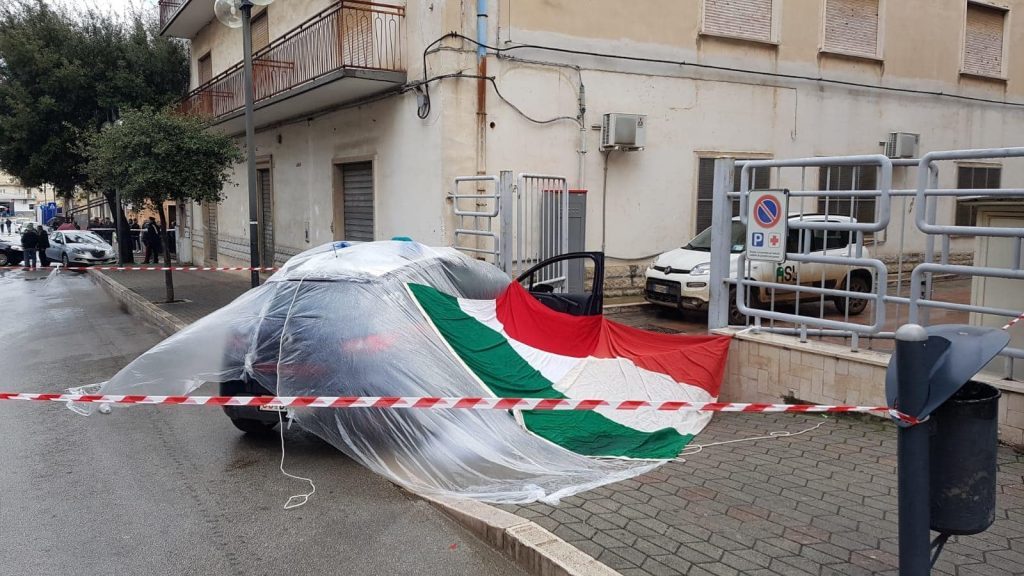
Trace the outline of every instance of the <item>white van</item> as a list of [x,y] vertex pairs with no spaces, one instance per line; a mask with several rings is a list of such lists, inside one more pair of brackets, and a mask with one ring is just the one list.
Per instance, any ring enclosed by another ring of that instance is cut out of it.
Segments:
[[[645,299],[653,304],[684,310],[706,310],[709,302],[710,260],[712,230],[708,227],[686,245],[660,255],[646,271]],[[871,269],[836,265],[785,261],[781,263],[752,262],[750,279],[761,281],[796,285],[798,277],[802,286],[815,286],[867,293],[872,291],[874,275]],[[850,232],[812,230],[811,235],[810,255],[848,256],[854,253],[851,245],[853,236]],[[737,217],[732,220],[730,243],[731,250],[729,276],[735,276],[739,255],[745,250],[746,228]],[[869,301],[865,299],[831,297],[832,302],[840,312],[846,311],[851,315],[861,314]],[[798,221],[849,223],[856,220],[845,216],[804,215],[790,217],[790,222]],[[799,230],[790,229],[787,239],[787,252],[799,253]],[[794,301],[797,293],[779,289],[774,297],[777,302]],[[730,323],[742,320],[735,309],[735,297],[730,297]],[[749,303],[756,308],[761,302],[756,288],[751,288]],[[807,301],[819,297],[802,292],[801,299]],[[864,247],[862,257],[869,258],[868,250]],[[845,285],[849,273],[849,287]]]

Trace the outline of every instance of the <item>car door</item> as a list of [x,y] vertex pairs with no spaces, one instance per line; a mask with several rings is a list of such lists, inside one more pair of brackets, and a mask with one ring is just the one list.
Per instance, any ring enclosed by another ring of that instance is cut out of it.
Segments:
[[[602,313],[603,307],[604,256],[603,252],[575,252],[552,257],[537,264],[521,274],[516,280],[521,284],[538,300],[553,310],[577,316],[598,315]],[[565,265],[557,266],[575,260],[583,261],[589,259],[593,266],[592,284],[589,291],[581,293],[558,292],[557,289],[564,286],[566,279],[561,275],[566,269]]]
[[[821,286],[823,266],[817,263],[799,262],[792,260],[787,260],[775,266],[775,276],[773,281],[782,284],[808,286]],[[821,240],[823,232],[814,230],[806,230],[789,228],[787,239],[787,253],[804,254],[806,247],[808,255],[816,256],[823,254],[823,244]],[[775,295],[778,300],[794,300],[798,294],[794,291],[785,291],[781,290]],[[800,293],[800,300],[806,301],[814,297],[808,293]],[[809,248],[803,245],[809,241]]]
[[50,259],[56,261],[60,261],[63,252],[64,244],[64,234],[58,231],[50,237],[50,247],[45,249],[46,256]]

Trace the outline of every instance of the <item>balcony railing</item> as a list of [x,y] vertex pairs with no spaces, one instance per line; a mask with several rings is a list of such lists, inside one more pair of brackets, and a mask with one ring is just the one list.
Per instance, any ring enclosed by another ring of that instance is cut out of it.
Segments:
[[162,30],[172,18],[173,16],[183,4],[185,0],[159,0],[159,25]]
[[[314,16],[296,28],[281,36],[253,55],[253,88],[256,102],[275,96],[343,68],[352,68],[401,72],[405,70],[402,44],[404,36],[404,7],[358,1],[342,0]],[[244,106],[243,81],[243,66],[240,62],[194,90],[179,103],[177,110],[182,113],[214,118],[239,110]]]

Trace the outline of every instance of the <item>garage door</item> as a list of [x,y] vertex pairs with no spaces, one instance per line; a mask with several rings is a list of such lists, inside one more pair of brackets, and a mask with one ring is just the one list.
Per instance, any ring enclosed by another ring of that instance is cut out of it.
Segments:
[[374,241],[374,213],[373,174],[371,162],[360,162],[341,165],[342,183],[344,231],[344,239],[356,241]]

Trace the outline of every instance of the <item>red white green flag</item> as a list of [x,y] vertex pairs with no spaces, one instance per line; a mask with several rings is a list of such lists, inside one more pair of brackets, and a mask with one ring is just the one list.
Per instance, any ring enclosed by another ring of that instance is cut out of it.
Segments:
[[[515,397],[706,402],[716,400],[723,375],[730,337],[673,335],[648,332],[610,321],[603,316],[577,317],[553,311],[536,300],[519,283],[513,283],[495,300],[472,300],[453,297],[424,285],[408,284],[409,291],[434,329],[485,390],[496,397]],[[589,456],[646,459],[673,459],[710,420],[711,413],[609,410],[602,408],[592,411],[517,411],[517,418],[531,432],[572,451]]]

